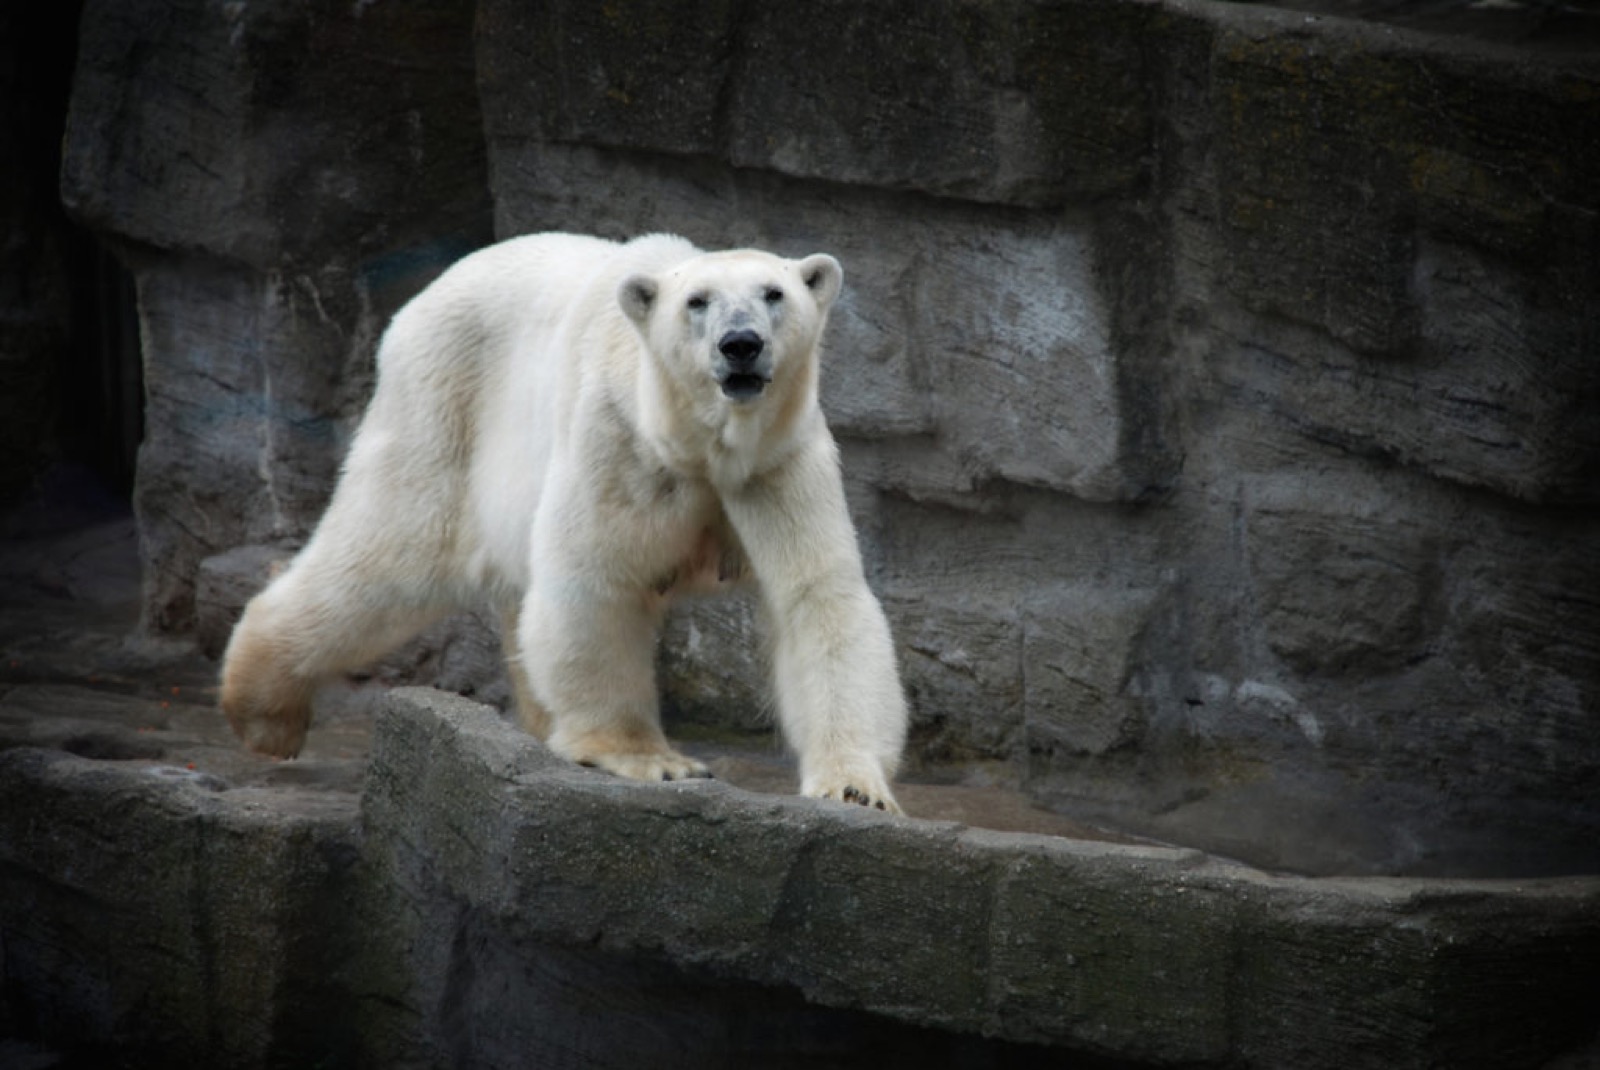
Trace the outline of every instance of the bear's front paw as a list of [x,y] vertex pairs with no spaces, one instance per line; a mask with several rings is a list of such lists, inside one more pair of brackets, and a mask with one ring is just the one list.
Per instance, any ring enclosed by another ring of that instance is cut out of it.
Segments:
[[575,760],[584,767],[597,768],[630,779],[646,781],[671,781],[689,779],[709,778],[713,775],[703,763],[674,751],[634,753],[597,753],[577,756]]
[[808,782],[802,787],[802,794],[813,797],[831,799],[897,814],[904,814],[883,777],[875,774],[857,774],[828,778],[808,778]]

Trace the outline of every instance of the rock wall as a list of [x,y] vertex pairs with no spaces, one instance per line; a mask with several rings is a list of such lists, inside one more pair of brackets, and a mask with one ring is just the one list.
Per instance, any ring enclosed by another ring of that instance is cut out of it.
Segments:
[[[387,314],[454,256],[491,236],[558,228],[615,236],[674,229],[703,244],[838,254],[848,275],[824,371],[824,404],[843,446],[852,502],[875,584],[890,610],[915,711],[913,766],[995,762],[1051,806],[1271,865],[1319,871],[1525,874],[1600,869],[1600,363],[1600,65],[1592,59],[1203,0],[1125,3],[724,4],[687,18],[664,1],[434,4],[425,13],[301,0],[243,7],[186,0],[89,1],[61,188],[76,215],[120,243],[137,274],[150,391],[137,495],[148,571],[146,624],[157,629],[224,628],[239,581],[310,529],[370,383],[370,350]],[[747,603],[679,615],[664,643],[663,678],[677,716],[739,727],[759,725],[759,667],[746,657]],[[492,643],[470,638],[460,685],[493,692]]]
[[146,369],[147,419],[136,494],[147,567],[146,624],[157,631],[191,629],[201,561],[236,546],[303,540],[326,501],[350,432],[371,388],[373,345],[391,313],[453,259],[491,239],[481,126],[473,81],[472,4],[463,2],[402,13],[390,5],[285,2],[237,5],[190,0],[86,3],[61,178],[62,199],[79,220],[117,241],[136,277]]

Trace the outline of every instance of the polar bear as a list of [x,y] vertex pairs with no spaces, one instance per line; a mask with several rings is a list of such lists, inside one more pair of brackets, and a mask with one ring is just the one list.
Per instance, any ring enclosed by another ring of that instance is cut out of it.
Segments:
[[705,253],[677,236],[653,235],[622,244],[567,233],[509,239],[458,261],[395,316],[379,347],[377,385],[326,513],[304,550],[247,606],[224,655],[221,704],[234,729],[252,749],[284,758],[298,754],[308,730],[314,691],[327,678],[370,662],[445,614],[485,601],[498,609],[522,723],[568,760],[650,781],[709,775],[703,764],[671,748],[660,726],[653,652],[661,616],[672,596],[750,580],[759,588],[781,728],[798,757],[803,794],[898,811],[890,784],[905,741],[907,713],[887,619],[867,584],[843,490],[837,449],[818,404],[819,339],[843,279],[840,264],[826,254],[791,260],[752,250]]

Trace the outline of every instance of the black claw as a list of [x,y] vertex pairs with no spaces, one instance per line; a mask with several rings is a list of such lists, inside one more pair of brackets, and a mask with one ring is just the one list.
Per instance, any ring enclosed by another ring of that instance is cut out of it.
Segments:
[[880,798],[875,804],[875,808],[881,811],[885,811],[886,807],[885,803]]
[[661,775],[661,780],[669,782],[673,780],[674,778],[671,772],[664,770]]
[[852,786],[847,786],[843,789],[842,796],[842,800],[848,802],[855,802],[861,797],[861,793],[857,789]]

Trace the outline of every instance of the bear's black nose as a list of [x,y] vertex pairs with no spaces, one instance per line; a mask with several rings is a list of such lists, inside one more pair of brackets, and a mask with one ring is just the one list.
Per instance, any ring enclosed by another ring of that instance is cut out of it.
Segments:
[[747,328],[726,333],[719,342],[719,351],[734,366],[747,366],[753,363],[760,355],[764,347],[763,339],[754,331]]

